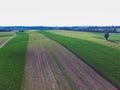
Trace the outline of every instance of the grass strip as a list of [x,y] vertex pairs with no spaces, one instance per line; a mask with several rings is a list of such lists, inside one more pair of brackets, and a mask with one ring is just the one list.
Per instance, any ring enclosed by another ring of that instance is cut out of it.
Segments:
[[23,77],[24,77],[25,59],[26,59],[26,52],[28,41],[28,37],[27,33],[17,33],[17,36],[9,41],[4,47],[0,49],[0,90],[21,90]]

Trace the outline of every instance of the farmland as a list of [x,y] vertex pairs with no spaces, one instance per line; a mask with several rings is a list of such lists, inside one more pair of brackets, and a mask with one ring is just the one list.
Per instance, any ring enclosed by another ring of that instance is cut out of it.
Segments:
[[0,32],[0,45],[1,45],[8,39],[15,34],[12,32]]
[[26,50],[27,46],[28,36],[26,33],[17,33],[17,36],[15,37],[7,43],[4,47],[0,48],[0,90],[21,90],[22,82],[24,74],[25,61],[26,57]]
[[[51,33],[47,32],[43,32],[41,31],[39,32],[50,38],[62,44],[63,45],[79,57],[83,59],[84,61],[90,65],[96,70],[100,73],[106,78],[112,82],[114,84],[120,87],[120,68],[119,70],[120,66],[120,59],[119,54],[120,56],[120,51],[111,47],[106,46],[101,44],[97,44],[97,43],[86,40],[76,38],[68,37],[61,35]],[[74,37],[74,34],[73,35]]]
[[[42,31],[28,30],[30,31],[22,32],[18,32],[16,36],[14,37],[6,44],[1,48],[0,49],[0,90],[118,90],[116,86],[120,87],[120,59],[119,54],[120,56],[119,43],[119,34],[111,34],[110,41],[105,41],[102,33],[90,33],[84,32],[64,31],[62,30],[58,31],[54,30],[48,31]],[[0,38],[6,37],[10,37],[14,35],[14,34],[10,32],[8,33],[2,33]]]
[[94,33],[86,32],[72,31],[58,30],[50,30],[47,32],[53,32],[51,33],[62,35],[71,37],[81,39],[90,41],[105,45],[115,48],[120,50],[120,33],[117,34],[113,33],[114,34],[110,33],[110,37],[109,40],[111,41],[106,41],[103,36],[105,35],[102,33]]
[[[87,65],[81,60],[65,48],[63,46],[52,40],[51,40],[43,35],[34,31],[30,31],[29,33],[28,31],[29,37],[29,43],[27,53],[27,57],[26,70],[25,79],[24,90],[65,90],[118,90],[113,86],[106,80],[97,73]],[[44,34],[46,33],[41,32]],[[49,36],[51,36],[50,33]]]
[[15,34],[12,32],[0,32],[0,37],[11,36]]

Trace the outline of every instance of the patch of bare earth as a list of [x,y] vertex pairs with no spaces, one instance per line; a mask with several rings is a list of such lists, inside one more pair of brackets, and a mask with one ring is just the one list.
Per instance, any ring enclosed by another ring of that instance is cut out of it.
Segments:
[[[30,38],[29,41],[29,46],[27,51],[27,55],[26,70],[25,79],[24,90],[74,90],[78,89],[76,90],[117,90],[117,88],[115,87],[103,78],[97,73],[82,61],[77,57],[69,51],[59,44],[54,41],[51,40],[42,35],[37,33],[38,32],[31,32],[33,33],[29,33]],[[75,89],[71,86],[71,82],[68,81],[67,75],[69,75],[68,77],[70,77],[76,86],[76,88]],[[61,68],[64,68],[65,71],[63,72]],[[58,65],[59,62],[62,66]],[[65,72],[67,72],[67,73],[65,77]]]
[[24,90],[71,90],[71,88],[69,84],[64,77],[64,76],[61,72],[54,60],[50,53],[45,48],[43,44],[42,46],[43,42],[42,44],[38,39],[43,39],[40,34],[36,35],[37,34],[33,35],[35,34],[31,35],[30,36],[29,46],[28,48],[27,55],[26,70],[25,81]]

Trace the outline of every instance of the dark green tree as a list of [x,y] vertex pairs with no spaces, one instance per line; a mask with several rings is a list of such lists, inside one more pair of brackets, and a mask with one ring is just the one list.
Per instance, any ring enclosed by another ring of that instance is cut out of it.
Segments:
[[105,35],[104,36],[107,41],[109,37],[109,32],[105,32]]

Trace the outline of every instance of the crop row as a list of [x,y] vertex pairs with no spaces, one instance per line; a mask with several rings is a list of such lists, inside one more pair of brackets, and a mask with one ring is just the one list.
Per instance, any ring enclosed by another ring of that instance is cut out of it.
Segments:
[[52,39],[58,42],[63,45],[79,57],[81,58],[88,64],[92,67],[98,72],[114,84],[118,86],[119,88],[120,86],[120,68],[119,70],[120,66],[120,59],[119,54],[120,56],[120,51],[116,49],[103,45],[93,42],[85,40],[69,37],[55,34],[49,32],[41,31],[37,31],[43,34],[51,39]]

